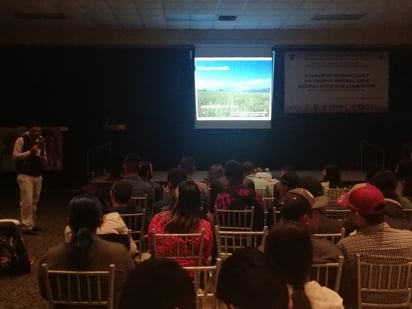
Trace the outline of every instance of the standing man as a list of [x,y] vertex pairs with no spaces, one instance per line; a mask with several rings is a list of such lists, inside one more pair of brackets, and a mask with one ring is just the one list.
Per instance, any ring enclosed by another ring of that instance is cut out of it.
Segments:
[[28,235],[36,235],[36,233],[40,231],[40,228],[35,225],[36,221],[36,211],[41,191],[42,183],[42,172],[47,160],[44,139],[41,135],[41,128],[39,124],[33,123],[28,126],[26,132],[15,141],[13,152],[13,158],[16,162],[17,181],[19,186],[20,194],[20,202],[21,222],[24,227],[24,233]]

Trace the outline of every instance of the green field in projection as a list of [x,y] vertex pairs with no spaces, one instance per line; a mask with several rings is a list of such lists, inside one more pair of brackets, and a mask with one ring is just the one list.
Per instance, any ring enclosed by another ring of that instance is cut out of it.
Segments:
[[203,91],[197,90],[198,117],[215,117],[219,118],[230,117],[269,117],[270,101],[270,92],[236,92],[214,91]]

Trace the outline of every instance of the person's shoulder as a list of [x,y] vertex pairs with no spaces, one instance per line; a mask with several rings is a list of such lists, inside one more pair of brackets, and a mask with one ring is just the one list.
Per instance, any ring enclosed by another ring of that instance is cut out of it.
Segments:
[[332,290],[324,286],[321,286],[318,282],[314,281],[310,281],[305,284],[305,292],[311,304],[312,308],[327,309],[334,309],[343,308],[343,300],[339,294]]
[[60,264],[59,260],[65,260],[67,255],[66,245],[64,244],[59,244],[55,246],[48,249],[39,262],[40,264],[47,263],[49,267]]
[[98,250],[103,254],[108,253],[106,254],[116,255],[119,253],[121,254],[125,252],[129,253],[129,252],[125,247],[124,245],[116,242],[111,241],[107,241],[99,238],[100,239],[95,240],[95,245]]
[[199,229],[203,228],[206,229],[210,229],[211,231],[211,227],[212,228],[210,223],[209,221],[205,219],[201,219],[199,223]]

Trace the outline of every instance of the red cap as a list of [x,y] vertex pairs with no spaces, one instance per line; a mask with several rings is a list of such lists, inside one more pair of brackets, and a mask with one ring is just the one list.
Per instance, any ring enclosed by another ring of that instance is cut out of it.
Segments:
[[384,197],[382,193],[379,189],[372,185],[368,183],[360,183],[353,186],[351,190],[347,192],[340,196],[337,200],[337,204],[343,206],[347,207],[361,214],[366,215],[371,215],[383,213],[384,207]]

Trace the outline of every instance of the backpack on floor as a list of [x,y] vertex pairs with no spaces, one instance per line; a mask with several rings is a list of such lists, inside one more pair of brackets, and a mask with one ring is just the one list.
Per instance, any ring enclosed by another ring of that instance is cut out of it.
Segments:
[[27,251],[25,247],[19,230],[15,224],[11,221],[0,222],[0,276],[5,275],[17,275],[26,274],[31,272],[31,263]]

